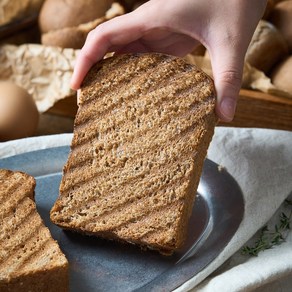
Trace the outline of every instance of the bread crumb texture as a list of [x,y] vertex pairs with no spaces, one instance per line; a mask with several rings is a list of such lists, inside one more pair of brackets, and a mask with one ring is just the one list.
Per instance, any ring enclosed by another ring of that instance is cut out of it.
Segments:
[[51,211],[51,220],[63,228],[103,237],[132,243],[160,251],[165,254],[170,254],[181,246],[186,236],[188,220],[191,214],[194,199],[207,149],[213,135],[216,119],[214,111],[215,105],[215,93],[213,81],[198,68],[179,58],[155,53],[141,54],[119,55],[102,60],[93,67],[86,77],[81,89],[78,112],[75,119],[74,134],[68,159],[64,168],[59,197]]
[[34,194],[35,182],[34,178],[22,172],[15,172],[8,170],[0,169],[0,273],[0,291],[6,292],[15,291],[68,291],[68,263],[65,257],[59,248],[58,244],[53,240],[49,231],[44,225],[41,218],[37,212],[34,200]]

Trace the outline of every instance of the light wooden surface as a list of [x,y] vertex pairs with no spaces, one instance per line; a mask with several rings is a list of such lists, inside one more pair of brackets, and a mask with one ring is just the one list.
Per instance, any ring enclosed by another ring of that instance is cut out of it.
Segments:
[[240,96],[238,102],[235,117],[232,123],[228,124],[221,123],[221,125],[226,125],[238,127],[249,127],[266,128],[275,129],[288,130],[292,131],[292,98],[280,97],[256,91],[242,89],[240,92]]
[[[219,126],[250,127],[265,128],[287,130],[292,131],[292,99],[283,97],[276,96],[256,91],[241,89],[235,117],[232,123],[219,123]],[[44,132],[51,132],[55,130],[51,127],[55,127],[56,133],[69,132],[73,129],[73,120],[77,110],[76,96],[73,96],[60,101],[52,108],[46,114],[57,121],[50,124],[50,131],[46,131],[45,127],[48,122],[43,122],[42,129],[39,133]],[[49,121],[49,117],[45,120]]]

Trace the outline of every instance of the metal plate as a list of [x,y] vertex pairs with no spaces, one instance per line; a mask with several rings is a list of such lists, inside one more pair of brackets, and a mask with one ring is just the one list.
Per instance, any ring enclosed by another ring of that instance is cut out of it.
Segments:
[[70,267],[70,291],[156,291],[169,291],[178,287],[194,276],[209,264],[223,249],[228,243],[236,231],[242,219],[244,211],[244,203],[241,191],[236,181],[226,171],[210,160],[206,159],[197,193],[192,215],[190,220],[187,241],[183,248],[172,256],[168,257],[163,256],[154,251],[144,251],[135,246],[119,243],[82,235],[62,230],[50,222],[49,212],[57,197],[62,173],[62,168],[67,159],[69,151],[69,145],[30,152],[8,158],[0,159],[0,168],[25,171],[36,178],[37,184],[35,197],[38,210],[53,236],[58,242],[69,261]]

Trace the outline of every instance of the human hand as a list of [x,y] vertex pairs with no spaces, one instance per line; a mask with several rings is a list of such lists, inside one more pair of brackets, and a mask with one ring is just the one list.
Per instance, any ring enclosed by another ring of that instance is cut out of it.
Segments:
[[240,88],[245,54],[257,24],[263,14],[267,0],[219,0],[150,0],[133,12],[117,17],[100,25],[90,32],[84,45],[77,59],[71,82],[71,88],[78,90],[89,69],[108,52],[126,53],[131,52],[158,52],[180,56],[184,56],[201,43],[207,48],[210,56],[217,97],[216,112],[218,117],[222,120],[228,122],[233,119]]

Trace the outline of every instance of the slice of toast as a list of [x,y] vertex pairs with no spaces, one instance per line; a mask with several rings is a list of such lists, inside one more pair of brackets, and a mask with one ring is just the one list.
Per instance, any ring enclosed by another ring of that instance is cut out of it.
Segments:
[[78,112],[75,119],[74,134],[68,159],[64,168],[59,197],[52,208],[50,215],[53,222],[63,228],[111,239],[115,239],[132,243],[158,250],[162,253],[169,254],[181,247],[186,237],[188,220],[191,214],[194,200],[208,146],[211,140],[217,120],[215,114],[215,92],[213,82],[207,75],[194,65],[187,64],[183,59],[167,55],[152,53],[140,54],[118,55],[101,61],[94,66],[87,75],[81,89]]
[[47,227],[44,226],[43,222],[36,209],[34,198],[34,194],[35,182],[34,178],[22,172],[0,169],[0,275],[0,291],[10,292],[29,291],[33,292],[46,291],[69,291],[68,284],[68,263],[55,240],[53,240]]

